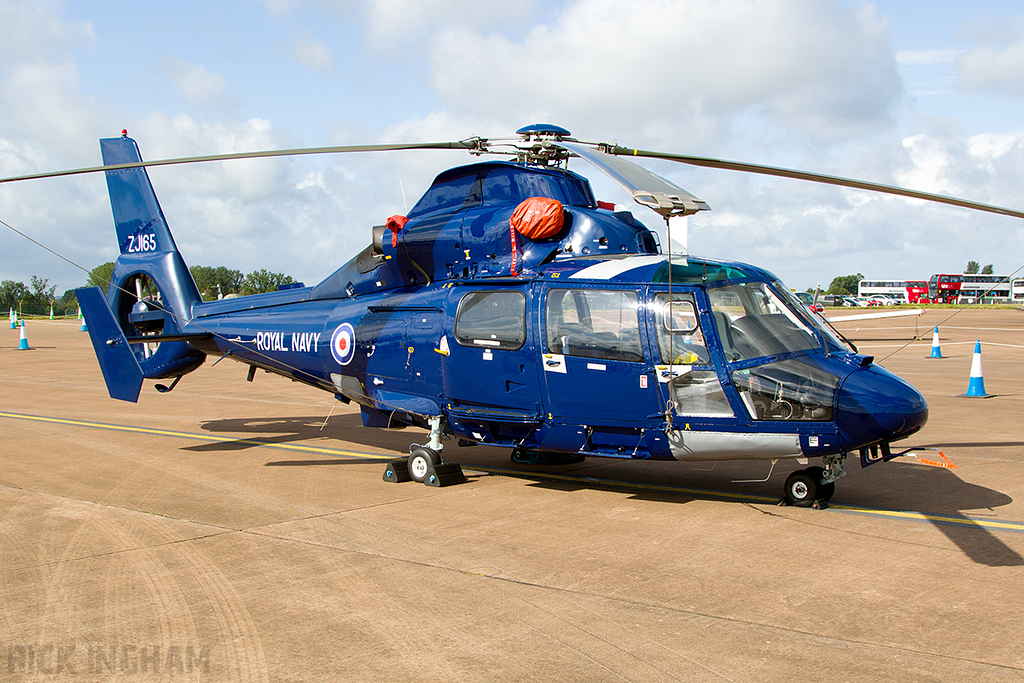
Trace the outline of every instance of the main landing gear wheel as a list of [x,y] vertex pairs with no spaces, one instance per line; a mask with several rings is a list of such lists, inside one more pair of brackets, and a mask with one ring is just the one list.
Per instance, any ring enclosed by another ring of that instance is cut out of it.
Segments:
[[816,501],[826,501],[830,500],[835,490],[834,481],[823,485],[822,481],[825,471],[822,467],[812,467],[794,472],[787,478],[784,491],[784,500],[786,504],[801,507],[811,507]]
[[417,482],[424,482],[429,472],[435,469],[442,462],[439,454],[431,449],[424,447],[416,447],[411,453],[408,459],[408,469],[411,479]]

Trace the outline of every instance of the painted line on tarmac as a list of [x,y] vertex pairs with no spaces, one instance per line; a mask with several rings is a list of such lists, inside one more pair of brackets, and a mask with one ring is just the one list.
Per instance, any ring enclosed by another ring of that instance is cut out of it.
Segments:
[[[203,434],[151,428],[4,412],[0,412],[0,418],[5,418],[168,437],[199,441],[229,442],[289,451],[308,452],[334,456],[385,461],[400,459],[404,456],[376,454],[304,445],[275,443],[256,439],[242,439],[211,434]],[[640,483],[620,480],[539,471],[489,467],[466,463],[465,467],[469,470],[524,479],[529,478],[606,487],[621,490],[666,493],[762,504],[774,504],[780,499],[771,496],[687,487]],[[829,510],[845,513],[917,522],[923,522],[1014,533],[1024,533],[1024,523],[1011,521],[910,511],[890,510],[829,503]]]
[[[603,486],[615,489],[648,491],[699,496],[705,498],[725,499],[751,503],[776,504],[780,498],[770,496],[686,487],[639,483],[617,480],[534,471],[483,467],[466,465],[467,469],[520,478],[539,478],[549,480]],[[830,503],[827,509],[839,512],[918,522],[923,522],[1016,533],[1024,533],[1024,523],[1012,521],[919,512],[880,509]]]
[[1024,328],[1001,328],[979,327],[971,327],[949,326],[942,326],[943,329],[970,330],[995,331],[1020,332],[1024,332]]
[[[923,348],[927,349],[932,348],[931,342],[924,342],[920,343],[916,342],[912,344],[857,344],[857,348]],[[990,342],[982,341],[981,346],[1006,346],[1010,348],[1024,348],[1024,344],[1006,344],[999,342]],[[942,342],[942,346],[973,346],[975,342]]]
[[234,443],[294,451],[318,453],[336,456],[380,460],[395,460],[397,456],[366,453],[305,445],[277,443],[258,439],[237,438],[210,434],[201,434],[161,429],[139,427],[23,414],[0,412],[0,417],[107,430],[163,436],[199,441],[215,441],[223,443]]
[[985,529],[991,531],[1003,531],[1015,533],[1024,533],[1024,523],[975,517],[943,514],[934,514],[921,512],[889,510],[838,504],[834,505],[830,504],[828,508],[842,512],[879,517],[897,518],[907,520],[954,526]]

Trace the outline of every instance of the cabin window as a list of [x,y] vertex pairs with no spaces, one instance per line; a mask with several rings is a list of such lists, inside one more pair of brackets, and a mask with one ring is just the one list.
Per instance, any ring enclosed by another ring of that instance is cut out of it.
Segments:
[[460,302],[455,323],[455,336],[458,343],[464,346],[514,350],[523,347],[526,338],[525,323],[526,300],[523,292],[516,290],[502,290],[500,291],[477,291],[466,294]]
[[638,311],[638,293],[632,290],[597,289],[552,289],[548,292],[546,307],[546,353],[598,359],[643,362],[643,353],[639,334]]

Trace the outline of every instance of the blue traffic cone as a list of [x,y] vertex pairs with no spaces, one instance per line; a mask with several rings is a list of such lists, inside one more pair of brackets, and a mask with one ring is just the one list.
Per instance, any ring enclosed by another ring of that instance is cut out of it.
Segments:
[[18,327],[17,320],[17,314],[12,312],[10,318],[10,329],[15,329]]
[[20,335],[19,350],[29,350],[30,348],[27,338],[26,329],[24,325],[24,321],[22,321],[22,325],[20,329]]
[[86,321],[83,315],[81,318],[81,330],[82,332],[86,332],[88,331]]
[[976,341],[976,345],[972,361],[968,392],[958,396],[967,397],[971,397],[988,398],[994,396],[986,393],[983,376],[980,341]]
[[932,345],[930,358],[943,358],[941,351],[937,326],[935,326],[933,334]]

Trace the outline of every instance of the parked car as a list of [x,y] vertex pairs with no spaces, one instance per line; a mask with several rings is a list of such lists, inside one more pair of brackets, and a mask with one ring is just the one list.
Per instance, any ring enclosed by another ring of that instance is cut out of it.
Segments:
[[808,306],[813,311],[820,314],[824,311],[823,306],[819,303],[814,303],[814,298],[809,292],[801,291],[793,292],[801,302]]

